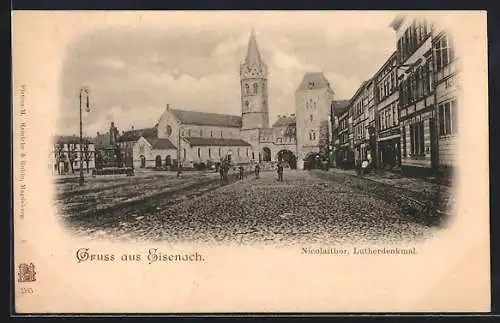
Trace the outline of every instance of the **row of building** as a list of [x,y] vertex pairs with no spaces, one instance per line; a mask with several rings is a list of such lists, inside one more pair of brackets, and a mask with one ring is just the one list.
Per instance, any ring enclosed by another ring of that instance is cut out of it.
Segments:
[[459,60],[456,56],[451,34],[426,17],[404,15],[396,17],[391,24],[396,34],[396,50],[370,79],[362,83],[346,106],[340,109],[332,109],[332,141],[334,145],[334,162],[341,167],[355,167],[365,160],[370,161],[375,168],[400,169],[407,172],[432,173],[438,171],[447,173],[456,166],[457,120],[459,106],[460,76]]

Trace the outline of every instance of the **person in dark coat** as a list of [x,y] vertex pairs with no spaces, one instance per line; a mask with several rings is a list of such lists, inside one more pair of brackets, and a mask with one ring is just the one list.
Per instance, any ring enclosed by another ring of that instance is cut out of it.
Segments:
[[258,162],[255,167],[255,174],[257,180],[259,177],[260,170],[260,166]]
[[223,163],[221,163],[219,167],[220,178],[221,184],[222,185],[224,184],[225,174],[224,175],[225,171],[225,164]]
[[277,167],[278,179],[279,181],[283,181],[283,166],[281,162],[279,163],[278,163]]
[[239,167],[239,179],[242,180],[243,180],[244,176],[244,168],[241,164]]

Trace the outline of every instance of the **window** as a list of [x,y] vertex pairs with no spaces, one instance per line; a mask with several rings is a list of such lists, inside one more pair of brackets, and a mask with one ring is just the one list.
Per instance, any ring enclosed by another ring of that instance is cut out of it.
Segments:
[[246,148],[246,155],[248,158],[249,154],[249,150],[250,149]]
[[188,137],[191,137],[191,129],[189,129],[188,132]]
[[204,130],[200,129],[200,137],[203,137],[203,131]]
[[316,140],[316,134],[314,130],[310,130],[309,135],[310,141]]
[[394,126],[398,124],[397,106],[395,103],[392,107],[393,120],[393,124],[392,125]]
[[208,155],[210,159],[211,157],[211,150],[209,147],[208,151]]
[[425,154],[424,151],[424,126],[423,122],[421,122],[414,124],[410,125],[410,133],[411,155],[416,156],[422,156]]
[[314,121],[313,120],[313,116],[311,113],[310,118],[310,122]]
[[219,146],[218,152],[220,157],[221,156],[222,156],[221,152],[221,148]]
[[439,40],[434,44],[435,64],[436,70],[441,70],[450,63],[454,61],[455,57],[453,46],[449,37],[445,35]]
[[220,133],[221,139],[223,136],[223,131],[221,129]]
[[237,148],[237,154],[239,158],[240,155],[240,148]]
[[201,155],[201,148],[198,148],[198,156],[200,159]]
[[187,149],[183,148],[183,159],[185,162],[186,158],[186,150]]
[[456,99],[448,102],[440,104],[439,106],[439,119],[440,135],[443,136],[455,134],[457,133],[457,116]]
[[402,127],[401,131],[402,143],[403,153],[402,151],[403,157],[405,157],[407,156],[406,137],[406,128],[404,127]]
[[257,94],[258,92],[258,85],[257,83],[253,83],[253,94]]
[[262,85],[262,89],[261,93],[263,93],[263,95],[266,91],[266,85],[264,82]]
[[255,154],[256,153],[252,152],[252,160],[256,159],[255,158]]
[[248,109],[249,107],[249,101],[245,101],[244,105],[245,103],[245,108]]
[[249,94],[250,92],[249,85],[247,84],[244,85],[245,89],[245,94]]
[[210,137],[213,137],[213,130],[211,130],[210,133]]

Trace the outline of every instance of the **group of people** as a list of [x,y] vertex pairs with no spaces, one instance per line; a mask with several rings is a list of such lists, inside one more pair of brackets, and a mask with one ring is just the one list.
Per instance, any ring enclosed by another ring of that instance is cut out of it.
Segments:
[[[227,162],[222,162],[219,167],[219,171],[220,175],[221,185],[227,184],[228,182],[228,173],[230,168],[231,168],[229,163]],[[277,167],[278,181],[283,181],[283,172],[284,168],[282,162],[278,162]],[[239,172],[238,177],[239,180],[243,180],[245,177],[245,169],[243,165],[240,165],[238,168]],[[260,173],[261,167],[259,163],[257,163],[254,168],[255,176],[256,180],[260,178]]]

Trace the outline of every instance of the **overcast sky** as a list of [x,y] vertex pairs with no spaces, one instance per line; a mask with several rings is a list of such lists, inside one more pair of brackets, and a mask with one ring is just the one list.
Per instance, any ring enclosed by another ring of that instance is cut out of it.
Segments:
[[388,27],[395,13],[370,12],[352,14],[348,12],[322,12],[242,13],[228,12],[223,14],[199,13],[196,19],[170,19],[168,15],[155,18],[155,23],[149,26],[147,16],[141,17],[140,23],[125,25],[108,21],[101,27],[93,29],[77,39],[67,49],[62,72],[62,95],[58,133],[77,134],[78,127],[78,90],[83,85],[89,86],[91,95],[91,113],[84,113],[84,134],[95,136],[97,131],[106,132],[113,120],[120,131],[134,128],[151,127],[157,122],[167,103],[174,108],[233,114],[241,114],[240,97],[239,66],[245,55],[252,26],[255,31],[260,52],[269,68],[269,108],[271,123],[275,120],[277,115],[295,113],[294,93],[305,72],[323,71],[330,82],[337,99],[349,99],[363,81],[373,75],[395,49],[396,39],[394,31]]

